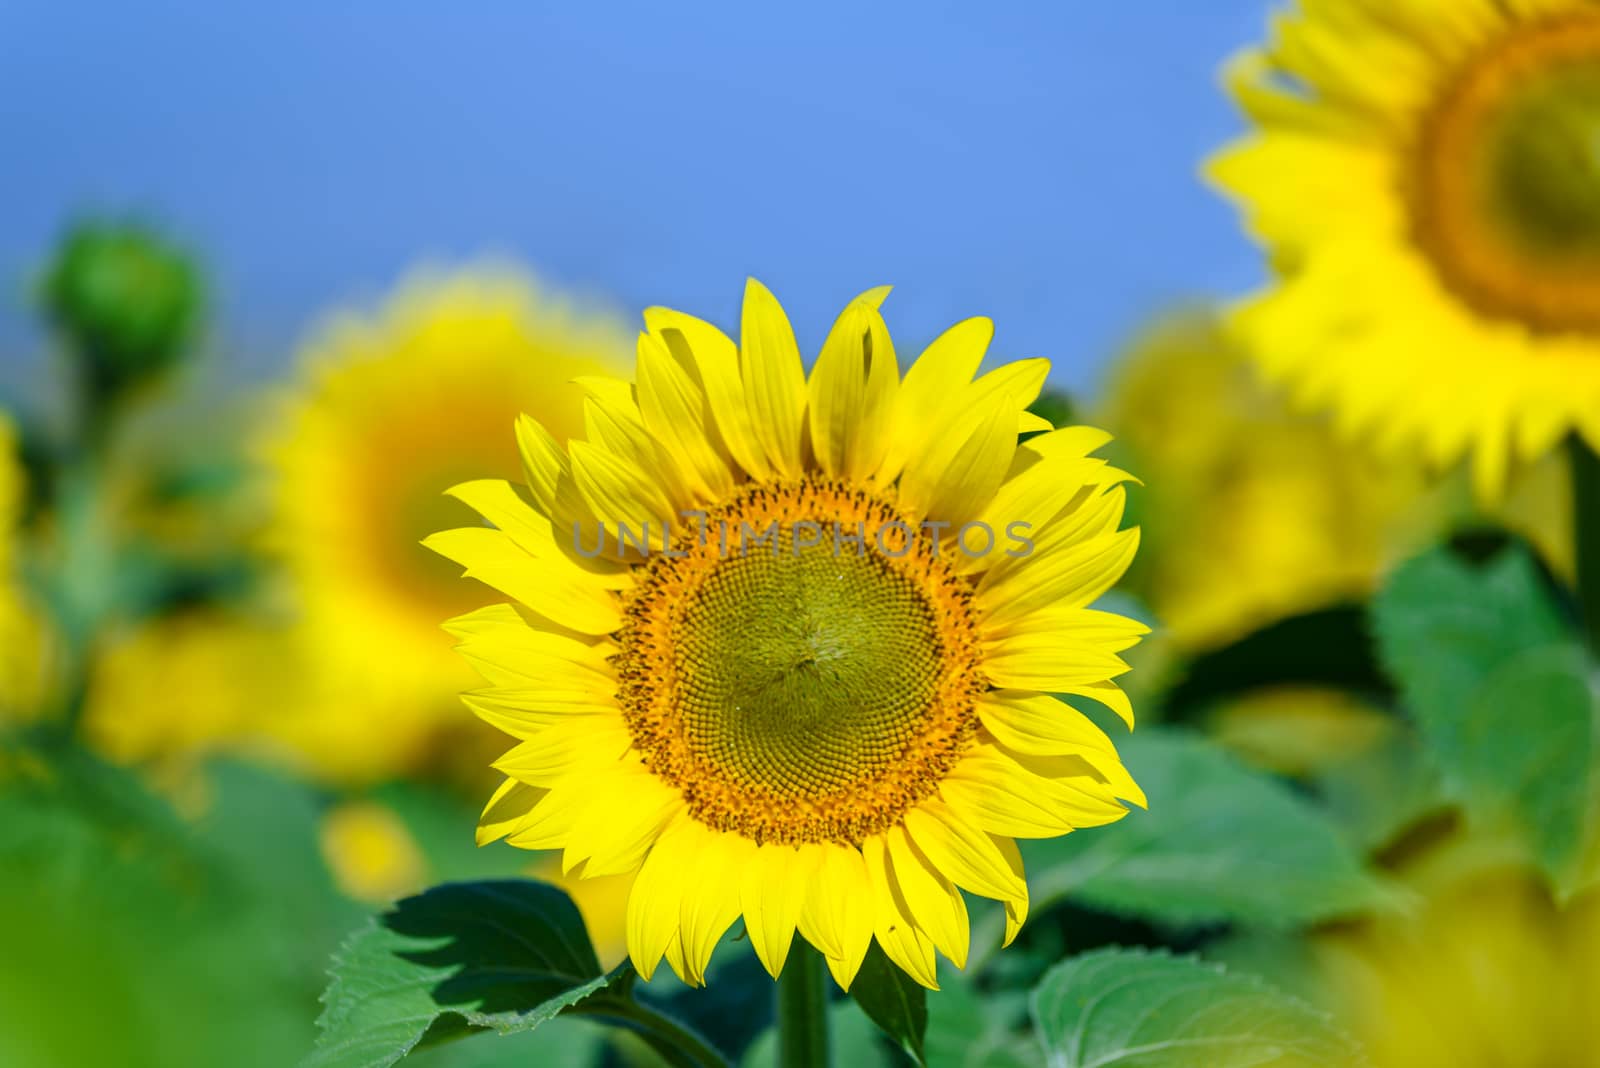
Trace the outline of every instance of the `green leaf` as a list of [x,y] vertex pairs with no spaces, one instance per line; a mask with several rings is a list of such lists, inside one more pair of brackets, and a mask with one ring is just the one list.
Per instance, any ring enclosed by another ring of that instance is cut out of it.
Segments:
[[307,1064],[319,1068],[381,1068],[395,1063],[428,1037],[450,1037],[475,1029],[493,1029],[503,1034],[533,1029],[607,985],[576,908],[560,890],[537,882],[508,880],[444,885],[400,902],[351,938],[336,955],[317,1048]]
[[1193,959],[1115,948],[1088,953],[1055,966],[1033,991],[1032,1011],[1038,1035],[1053,1068],[1194,1068],[1200,1064],[1244,1068],[1265,1064],[1280,1068],[1347,1068],[1362,1061],[1358,1048],[1320,1012],[1259,980]]
[[1385,894],[1328,817],[1280,781],[1247,768],[1202,736],[1183,729],[1146,727],[1118,743],[1125,763],[1149,796],[1149,811],[1135,810],[1113,826],[1079,831],[1061,838],[1022,843],[1036,913],[1066,899],[1120,915],[1133,915],[1176,926],[1238,921],[1271,926],[1289,926],[1360,912],[1382,901]]
[[919,1064],[925,1064],[924,1038],[928,1020],[925,989],[891,961],[874,940],[850,989],[850,995],[877,1026]]
[[1399,682],[1409,710],[1450,795],[1477,821],[1510,821],[1548,874],[1563,884],[1571,874],[1583,836],[1594,746],[1594,697],[1588,684],[1586,658],[1527,552],[1518,548],[1504,551],[1488,563],[1475,568],[1440,550],[1410,562],[1396,573],[1375,603],[1375,623],[1385,661]]
[[[263,885],[266,860],[243,861],[248,850],[228,851],[182,819],[127,771],[107,766],[75,747],[18,748],[1,752],[0,817],[0,938],[6,962],[0,969],[0,1065],[116,1064],[121,1068],[220,1064],[291,1065],[312,1042],[317,968],[336,941],[337,931],[321,909],[337,906],[331,891],[319,902],[313,892],[321,869],[313,835],[291,802],[298,787],[286,783],[270,805],[253,809],[248,824],[230,821],[230,834],[272,856],[273,882]],[[239,794],[234,780],[218,779],[209,795],[213,814],[248,806],[265,793]],[[305,890],[291,900],[282,893],[293,882]]]
[[1575,643],[1525,651],[1498,667],[1477,691],[1465,714],[1453,771],[1460,777],[1470,809],[1489,817],[1503,813],[1523,834],[1545,871],[1565,885],[1573,875],[1583,841],[1593,745],[1593,704],[1583,649]]
[[1024,992],[997,991],[986,996],[980,995],[966,975],[951,968],[941,968],[940,990],[929,997],[926,1039],[926,1062],[930,1068],[1042,1068],[1043,1058],[1036,1042],[1014,1028],[1027,1017]]
[[1400,685],[1404,702],[1427,737],[1446,754],[1459,748],[1462,712],[1494,667],[1520,651],[1564,642],[1569,635],[1557,608],[1543,588],[1536,566],[1526,552],[1519,548],[1504,550],[1488,563],[1476,568],[1439,549],[1409,562],[1397,570],[1373,603],[1373,621],[1384,663]]

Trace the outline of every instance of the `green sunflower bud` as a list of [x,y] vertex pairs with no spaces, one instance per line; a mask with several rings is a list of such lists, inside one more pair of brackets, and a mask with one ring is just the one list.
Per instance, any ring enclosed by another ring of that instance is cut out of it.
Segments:
[[47,314],[69,343],[75,359],[81,361],[88,387],[102,397],[115,395],[132,386],[160,377],[183,359],[199,320],[202,301],[198,274],[190,258],[150,230],[131,224],[89,222],[76,225],[66,234],[44,278],[41,297]]

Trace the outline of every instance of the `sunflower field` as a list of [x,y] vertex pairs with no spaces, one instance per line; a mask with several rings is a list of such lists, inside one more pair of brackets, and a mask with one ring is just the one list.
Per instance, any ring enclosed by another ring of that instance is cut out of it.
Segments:
[[756,11],[733,7],[486,10],[23,6],[0,14],[0,118],[16,167],[0,186],[17,219],[0,246],[0,1060],[2,1068],[510,1068],[872,1068],[1600,1068],[1600,0],[1138,0],[1117,11],[1069,5]]

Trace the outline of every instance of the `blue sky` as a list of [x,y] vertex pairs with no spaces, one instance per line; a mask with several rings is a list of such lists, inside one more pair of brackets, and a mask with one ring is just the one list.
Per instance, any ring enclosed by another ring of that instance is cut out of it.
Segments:
[[0,206],[0,358],[15,373],[38,355],[22,298],[28,271],[73,211],[136,212],[165,222],[203,255],[219,287],[216,339],[234,374],[258,376],[285,366],[298,338],[329,307],[372,300],[411,265],[508,252],[556,283],[630,311],[663,302],[731,325],[745,274],[761,276],[788,305],[803,343],[814,350],[843,300],[874,283],[896,284],[885,314],[907,351],[953,320],[981,312],[997,320],[995,356],[1049,355],[1059,384],[1081,389],[1141,319],[1174,301],[1242,292],[1260,276],[1259,259],[1226,206],[1197,178],[1197,162],[1240,126],[1215,74],[1222,58],[1261,32],[1265,0],[1133,0],[967,5],[480,3],[89,4],[11,0],[0,11]]

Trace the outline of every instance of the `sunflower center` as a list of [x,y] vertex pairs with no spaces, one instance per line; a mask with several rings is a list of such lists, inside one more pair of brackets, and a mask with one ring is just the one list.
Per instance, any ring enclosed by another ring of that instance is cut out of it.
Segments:
[[829,545],[795,553],[792,529],[779,535],[772,552],[730,557],[715,568],[686,608],[682,641],[676,653],[678,674],[697,683],[685,692],[681,708],[691,745],[745,778],[797,796],[840,788],[886,768],[898,755],[934,692],[939,672],[940,640],[932,609],[917,584],[875,556],[833,555]]
[[675,537],[673,555],[657,554],[646,567],[623,632],[620,672],[624,710],[648,767],[682,790],[694,814],[709,825],[764,841],[796,842],[830,840],[853,843],[886,827],[935,788],[976,731],[971,699],[981,690],[970,584],[953,573],[927,539],[914,538],[886,503],[828,482],[749,490]]
[[1419,238],[1448,285],[1480,311],[1548,332],[1600,331],[1600,17],[1586,16],[1537,22],[1507,36],[1467,67],[1436,105],[1421,137],[1414,204]]

